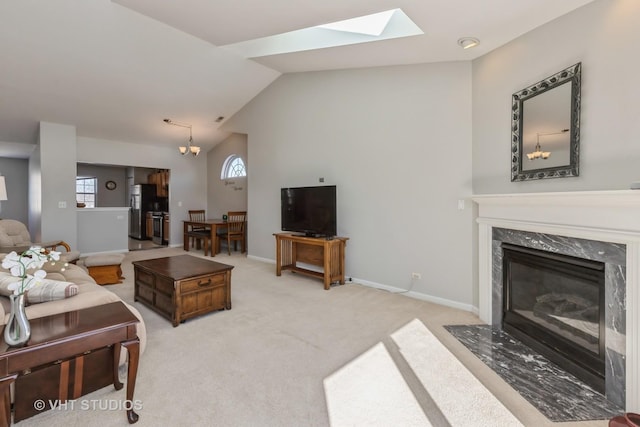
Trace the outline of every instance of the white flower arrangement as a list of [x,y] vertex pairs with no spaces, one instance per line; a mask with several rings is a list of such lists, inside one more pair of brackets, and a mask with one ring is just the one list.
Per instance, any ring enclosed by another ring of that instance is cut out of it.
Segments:
[[[15,295],[19,295],[24,293],[33,287],[39,285],[46,276],[46,272],[41,269],[45,263],[51,261],[53,266],[60,258],[60,252],[54,251],[47,252],[44,248],[37,246],[33,246],[19,255],[14,251],[6,255],[1,264],[3,268],[10,270],[11,275],[22,279],[8,285],[8,289],[12,290]],[[27,272],[32,269],[37,269],[32,275]],[[61,270],[63,272],[68,264],[66,262]]]

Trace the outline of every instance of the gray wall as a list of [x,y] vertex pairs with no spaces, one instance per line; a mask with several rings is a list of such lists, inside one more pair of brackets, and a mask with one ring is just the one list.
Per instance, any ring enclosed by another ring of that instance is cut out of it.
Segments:
[[240,156],[245,164],[248,173],[250,173],[249,164],[247,154],[247,135],[243,134],[233,134],[217,145],[209,152],[207,157],[208,183],[208,195],[206,204],[193,209],[206,208],[207,217],[214,218],[219,218],[224,214],[232,210],[240,211],[247,210],[247,177],[237,178],[229,180],[221,180],[221,173],[223,164],[229,155],[235,154]]
[[[98,185],[97,194],[96,207],[119,207],[128,206],[127,190],[126,167],[103,166],[86,164],[77,164],[77,176],[82,177],[92,177],[97,178]],[[116,184],[116,190],[108,190],[105,186],[106,181],[114,181]]]
[[248,156],[251,160],[248,177],[249,254],[258,258],[275,259],[275,242],[272,234],[280,230],[280,187],[314,185],[323,177],[326,184],[336,184],[338,191],[338,234],[350,238],[346,251],[346,274],[367,283],[407,289],[411,286],[411,272],[422,273],[422,279],[414,283],[413,290],[423,296],[455,301],[468,308],[472,301],[472,214],[468,201],[466,210],[457,210],[457,201],[471,195],[471,62],[445,63],[289,74],[281,76],[226,123],[225,130],[248,134]]
[[198,157],[190,156],[181,156],[175,148],[158,147],[126,142],[83,137],[78,137],[77,142],[77,160],[81,163],[100,163],[108,165],[127,166],[134,165],[140,168],[158,169],[170,169],[171,173],[169,189],[170,233],[170,246],[181,246],[183,241],[183,231],[182,220],[187,219],[190,206],[205,206],[207,194],[207,154],[202,152]]
[[7,219],[15,219],[28,225],[28,182],[29,178],[28,171],[28,160],[24,159],[6,158],[0,158],[0,175],[4,176],[7,192],[8,201],[0,201],[0,218]]
[[[28,213],[22,212],[23,219],[28,225],[34,241],[63,239],[75,249],[77,238],[77,211],[75,197],[75,183],[77,164],[89,164],[94,163],[115,166],[104,176],[110,178],[113,171],[114,181],[118,182],[118,189],[125,190],[126,184],[121,184],[114,178],[122,166],[122,179],[127,182],[126,166],[136,165],[141,178],[146,182],[147,172],[159,169],[171,169],[171,179],[169,201],[171,215],[170,245],[181,246],[183,241],[182,220],[187,219],[188,205],[206,205],[207,173],[206,152],[197,157],[179,155],[176,149],[154,147],[150,149],[148,145],[75,136],[75,126],[61,125],[42,122],[40,126],[39,141],[28,160],[28,168],[24,170],[24,187],[14,188],[15,180],[7,181],[9,197],[15,192],[21,193],[29,199],[22,209],[28,209]],[[14,159],[0,159],[0,173],[4,173],[5,165]],[[0,216],[4,218],[5,209],[10,201],[2,202]],[[117,200],[116,206],[127,206],[126,200]],[[66,202],[66,208],[58,208],[60,201]],[[12,219],[19,219],[18,214],[12,215]]]
[[[507,193],[609,189],[627,189],[630,182],[640,180],[639,109],[635,75],[640,63],[635,47],[640,43],[640,2],[633,0],[598,0],[522,36],[474,61],[283,75],[232,118],[223,129],[246,134],[250,161],[248,182],[249,254],[257,258],[275,259],[273,233],[279,231],[279,187],[316,184],[319,177],[338,186],[338,233],[350,238],[347,247],[347,274],[372,284],[409,288],[411,272],[421,272],[424,278],[412,287],[422,295],[477,305],[474,217],[468,198],[473,193]],[[509,168],[511,94],[576,62],[583,63],[580,177],[511,183]],[[173,150],[88,138],[77,138],[77,161],[171,169],[170,204],[172,227],[171,242],[182,242],[181,221],[192,206],[205,207],[212,215],[217,213],[214,188],[209,188],[219,174],[218,153],[195,158],[178,156]],[[42,206],[40,181],[30,182],[30,206],[36,219],[41,209],[58,209],[54,206]],[[46,159],[36,149],[29,164],[30,175],[39,174]],[[457,199],[467,199],[466,210],[457,210]],[[75,162],[76,152],[67,155]]]
[[[640,180],[640,146],[638,139],[640,128],[637,76],[640,63],[637,47],[640,43],[640,2],[636,0],[598,0],[555,20],[474,61],[473,68],[473,193],[514,193],[560,191],[628,189],[631,182]],[[577,62],[582,62],[582,97],[580,159],[580,177],[549,179],[514,183],[510,182],[510,111],[512,94]]]

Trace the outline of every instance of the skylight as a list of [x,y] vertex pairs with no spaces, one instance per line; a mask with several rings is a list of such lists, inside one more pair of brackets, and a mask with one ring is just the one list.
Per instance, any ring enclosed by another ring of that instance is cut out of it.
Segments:
[[375,36],[380,36],[386,27],[394,13],[397,9],[387,11],[355,18],[335,22],[323,25],[318,25],[317,28],[321,28],[333,30],[364,34]]
[[400,9],[395,9],[364,16],[275,35],[228,45],[221,47],[235,52],[247,58],[252,58],[332,47],[349,45],[424,34],[422,30]]

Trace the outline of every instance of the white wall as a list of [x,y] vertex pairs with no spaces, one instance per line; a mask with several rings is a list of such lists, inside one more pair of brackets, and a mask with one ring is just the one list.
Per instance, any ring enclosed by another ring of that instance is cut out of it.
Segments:
[[[640,43],[640,2],[636,0],[598,0],[530,32],[473,62],[473,193],[511,193],[590,190],[628,189],[631,182],[640,181],[640,145],[638,141],[640,129],[637,75],[640,63],[637,47]],[[582,62],[582,86],[580,156],[580,177],[550,179],[510,183],[510,114],[512,94],[577,62]]]
[[183,241],[183,228],[182,221],[188,218],[187,212],[193,205],[205,205],[207,194],[207,156],[205,152],[196,157],[180,155],[176,149],[152,146],[118,141],[105,140],[83,137],[79,137],[77,143],[77,161],[83,163],[95,163],[128,166],[134,165],[138,167],[171,169],[169,192],[170,230],[170,246],[181,246]]
[[423,279],[415,283],[413,290],[421,294],[467,305],[472,304],[472,214],[469,200],[465,210],[457,210],[457,201],[471,195],[471,64],[467,62],[445,63],[289,74],[283,75],[227,122],[225,130],[248,133],[248,150],[251,161],[248,177],[249,255],[269,259],[275,259],[275,241],[272,234],[280,230],[280,187],[314,185],[323,177],[326,184],[336,184],[338,191],[338,235],[349,237],[346,253],[346,274],[367,283],[409,289],[412,272],[422,273]]
[[76,130],[75,126],[44,122],[40,122],[38,151],[40,158],[40,167],[39,174],[29,175],[35,181],[40,180],[41,191],[38,195],[40,199],[40,235],[31,233],[32,240],[43,241],[64,240],[73,248],[77,247],[76,192],[75,180],[76,176]]
[[29,178],[28,183],[28,228],[30,232],[31,239],[35,241],[42,241],[41,236],[41,227],[40,222],[42,206],[41,199],[42,186],[41,185],[41,159],[39,147],[37,145],[29,157],[28,170],[28,174]]
[[243,134],[233,134],[210,150],[207,156],[208,182],[208,192],[207,203],[201,207],[195,207],[194,209],[202,208],[206,210],[207,217],[212,218],[220,218],[229,211],[243,211],[247,210],[247,177],[237,178],[226,180],[220,180],[222,167],[226,159],[231,155],[235,154],[241,157],[249,174],[250,170],[247,153],[247,135]]

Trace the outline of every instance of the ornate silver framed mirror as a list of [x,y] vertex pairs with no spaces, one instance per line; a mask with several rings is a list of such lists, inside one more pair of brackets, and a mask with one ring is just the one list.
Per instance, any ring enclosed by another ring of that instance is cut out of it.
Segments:
[[512,100],[511,181],[516,181],[579,176],[579,157],[581,82],[581,63],[577,63],[539,82],[513,94]]

